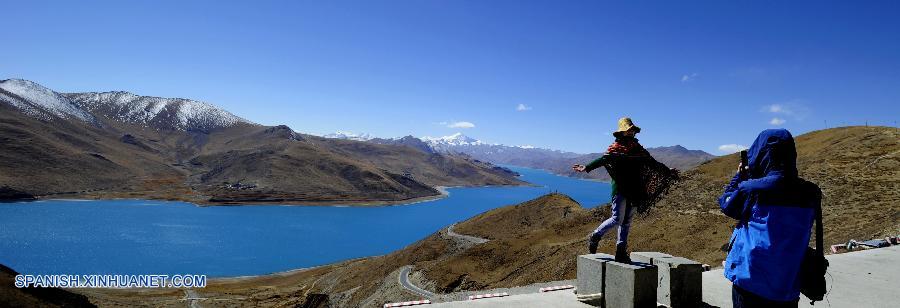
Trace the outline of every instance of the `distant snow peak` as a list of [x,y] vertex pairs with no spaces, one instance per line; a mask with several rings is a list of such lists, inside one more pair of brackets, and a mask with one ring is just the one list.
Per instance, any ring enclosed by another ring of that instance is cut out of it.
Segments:
[[96,119],[88,112],[82,109],[66,97],[39,84],[27,80],[17,79],[9,79],[0,82],[0,100],[8,103],[28,115],[42,120],[49,121],[54,117],[66,119],[75,119],[96,124]]
[[352,132],[346,131],[337,131],[337,132],[324,135],[322,137],[326,138],[339,139],[351,140],[360,141],[366,141],[370,140],[374,138],[373,136],[367,133],[357,134]]
[[516,147],[524,149],[533,149],[537,148],[531,145],[518,145],[520,146],[516,146]]
[[452,146],[473,145],[480,145],[485,143],[481,141],[467,136],[461,133],[456,133],[448,136],[438,137],[426,137],[420,138],[424,141],[432,145],[448,145]]

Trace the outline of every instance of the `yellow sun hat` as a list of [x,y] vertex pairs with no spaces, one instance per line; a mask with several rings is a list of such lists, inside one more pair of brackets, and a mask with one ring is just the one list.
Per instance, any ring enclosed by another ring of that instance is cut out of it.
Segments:
[[616,135],[626,131],[632,130],[636,133],[639,133],[641,131],[640,127],[636,126],[633,122],[631,118],[627,117],[623,117],[618,120],[618,130],[613,134]]

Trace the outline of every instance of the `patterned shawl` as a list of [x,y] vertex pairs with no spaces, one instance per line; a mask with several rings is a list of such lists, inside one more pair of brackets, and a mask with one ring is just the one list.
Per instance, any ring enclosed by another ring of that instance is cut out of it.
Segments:
[[605,166],[609,174],[616,182],[617,187],[623,194],[628,202],[628,206],[633,207],[639,214],[646,215],[650,210],[668,191],[679,179],[678,171],[674,170],[655,160],[638,142],[636,138],[623,137],[618,139],[608,148],[607,152],[613,160]]

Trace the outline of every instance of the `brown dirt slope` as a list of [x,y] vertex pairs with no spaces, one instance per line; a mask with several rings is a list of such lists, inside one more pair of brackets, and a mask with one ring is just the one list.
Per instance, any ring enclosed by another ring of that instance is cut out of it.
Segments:
[[5,266],[0,265],[0,307],[96,307],[85,296],[57,288],[15,288],[14,283],[17,272]]

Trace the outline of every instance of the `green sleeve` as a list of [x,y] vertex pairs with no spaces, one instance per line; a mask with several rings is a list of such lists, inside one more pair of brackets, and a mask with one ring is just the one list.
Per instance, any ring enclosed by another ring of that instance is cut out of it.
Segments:
[[593,170],[605,165],[609,154],[605,154],[599,158],[596,159],[587,165],[585,167],[585,172],[587,173]]

